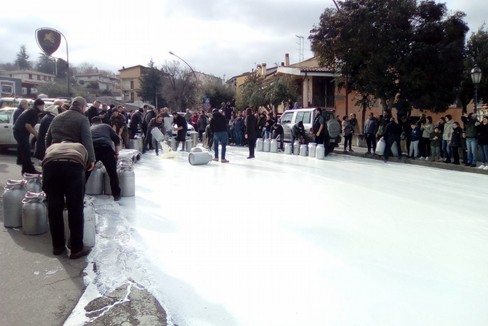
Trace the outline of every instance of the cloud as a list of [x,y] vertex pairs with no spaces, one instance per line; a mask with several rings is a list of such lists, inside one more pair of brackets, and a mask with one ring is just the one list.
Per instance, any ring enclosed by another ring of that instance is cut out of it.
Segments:
[[[192,0],[139,0],[135,3],[128,0],[106,0],[102,1],[86,0],[78,6],[75,13],[67,12],[65,0],[51,0],[47,6],[44,2],[27,0],[11,4],[10,10],[0,12],[0,38],[2,42],[0,62],[14,62],[21,45],[25,45],[32,60],[36,60],[40,51],[36,43],[34,33],[37,28],[50,27],[60,30],[68,40],[70,62],[74,65],[88,62],[102,69],[116,71],[123,66],[146,65],[151,59],[159,66],[170,60],[176,60],[167,52],[172,51],[184,59],[196,70],[221,77],[225,74],[227,78],[252,70],[256,63],[267,63],[269,67],[284,60],[285,53],[289,53],[291,62],[297,62],[299,58],[299,48],[296,35],[304,36],[304,59],[312,56],[308,39],[311,29],[319,23],[320,16],[326,7],[333,7],[333,1],[311,0],[239,0],[214,0],[210,1]],[[478,0],[468,1],[450,0],[446,2],[449,10],[465,10],[471,31],[476,31],[488,15],[484,1]],[[66,50],[64,41],[54,56],[66,59]],[[12,11],[23,14],[12,15]]]

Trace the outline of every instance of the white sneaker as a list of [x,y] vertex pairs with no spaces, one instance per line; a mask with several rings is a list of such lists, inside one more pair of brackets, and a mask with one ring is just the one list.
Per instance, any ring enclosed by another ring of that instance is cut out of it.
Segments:
[[421,160],[424,160],[424,157],[422,156],[418,158]]
[[484,169],[485,168],[485,164],[481,164],[478,168],[479,169]]
[[484,170],[488,170],[488,165],[487,165],[482,169]]
[[425,159],[427,162],[429,159],[428,155]]

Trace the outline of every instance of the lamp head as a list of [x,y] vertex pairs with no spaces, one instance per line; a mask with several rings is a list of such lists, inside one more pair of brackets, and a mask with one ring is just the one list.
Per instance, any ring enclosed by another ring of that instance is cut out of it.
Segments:
[[478,84],[480,83],[482,75],[482,71],[481,70],[477,64],[475,64],[475,65],[471,71],[471,77],[473,84],[477,85]]

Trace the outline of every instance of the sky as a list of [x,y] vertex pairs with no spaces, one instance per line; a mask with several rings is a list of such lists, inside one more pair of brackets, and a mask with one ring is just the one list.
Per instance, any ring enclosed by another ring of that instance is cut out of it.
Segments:
[[211,162],[205,165],[189,165],[187,153],[178,151],[172,160],[148,150],[134,166],[135,197],[122,197],[119,203],[104,195],[95,196],[96,244],[88,258],[85,281],[87,288],[65,326],[79,326],[85,312],[84,307],[101,293],[106,295],[130,280],[137,282],[155,296],[165,309],[174,326],[309,325],[347,326],[408,325],[488,325],[488,236],[488,221],[483,206],[486,201],[488,175],[447,170],[416,165],[355,157],[334,153],[322,160],[310,157],[256,151],[256,159],[247,160],[248,148],[229,146],[226,156],[230,163]]
[[[17,2],[9,2],[8,10],[0,10],[0,42],[2,46],[0,53],[0,63],[14,62],[21,46],[25,45],[31,60],[37,60],[41,51],[36,43],[35,32],[40,27],[50,27],[59,31],[67,38],[70,63],[74,66],[89,63],[101,69],[116,72],[123,67],[148,64],[151,60],[159,67],[167,62],[178,61],[184,66],[184,62],[169,54],[169,50],[183,59],[196,71],[227,79],[252,70],[260,63],[266,63],[268,67],[284,62],[285,54],[290,53],[290,63],[297,63],[301,57],[306,59],[312,57],[308,37],[312,28],[319,23],[320,16],[325,8],[334,6],[333,1],[307,0],[268,0],[264,1],[252,0],[233,1],[229,0],[140,0],[136,2],[123,0],[107,0],[101,1],[87,0],[77,4],[59,0],[36,1],[26,0]],[[460,10],[467,13],[466,20],[471,31],[479,30],[488,15],[488,9],[485,0],[450,0],[445,2],[450,11]],[[66,59],[66,46],[64,40],[54,56]],[[303,40],[303,51],[300,51],[300,40]]]

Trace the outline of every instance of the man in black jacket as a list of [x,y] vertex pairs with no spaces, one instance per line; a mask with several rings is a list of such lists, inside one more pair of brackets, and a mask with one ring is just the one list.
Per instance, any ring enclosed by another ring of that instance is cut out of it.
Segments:
[[91,107],[85,111],[85,114],[90,122],[91,123],[93,117],[97,116],[100,114],[99,109],[101,102],[97,100],[95,100]]
[[[29,104],[27,100],[26,99],[22,99],[19,103],[18,107],[14,110],[13,117],[13,123],[15,124],[16,121],[21,114],[23,112],[29,108]],[[20,165],[22,164],[21,155],[21,150],[18,144],[17,146],[17,164]]]
[[129,135],[130,139],[134,139],[137,133],[142,122],[142,118],[143,110],[142,108],[137,109],[139,110],[135,110],[130,119],[129,128]]
[[40,174],[40,172],[35,169],[31,159],[31,151],[29,138],[30,134],[37,138],[39,133],[35,130],[35,126],[39,121],[39,114],[44,110],[44,101],[40,99],[36,99],[32,108],[26,110],[20,114],[13,126],[13,133],[14,137],[17,142],[18,150],[20,153],[20,159],[22,166],[21,174],[28,173],[35,173]]
[[384,155],[384,161],[387,162],[391,152],[391,147],[395,142],[396,144],[399,157],[400,159],[402,155],[400,143],[400,139],[402,131],[401,126],[396,122],[394,117],[390,117],[390,122],[386,126],[383,137],[384,137],[386,144]]
[[222,147],[221,152],[221,163],[228,163],[229,161],[225,158],[227,141],[228,141],[227,126],[226,117],[216,109],[212,110],[212,118],[210,121],[210,129],[213,133],[214,145],[214,156],[213,161],[219,161],[219,155],[218,151],[219,147],[219,141]]
[[[96,161],[101,161],[105,168],[110,179],[111,192],[116,202],[120,199],[121,190],[119,186],[119,182],[118,175],[116,170],[118,157],[120,148],[120,139],[114,130],[109,125],[102,123],[102,119],[98,116],[92,118],[92,125],[90,129],[92,137]],[[90,177],[91,171],[86,171],[86,181]]]

